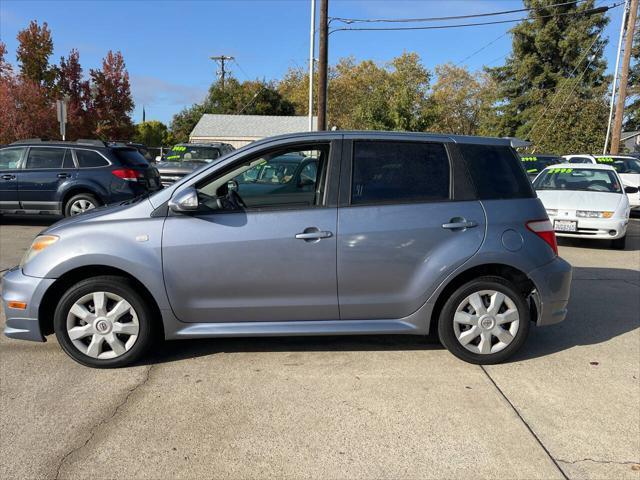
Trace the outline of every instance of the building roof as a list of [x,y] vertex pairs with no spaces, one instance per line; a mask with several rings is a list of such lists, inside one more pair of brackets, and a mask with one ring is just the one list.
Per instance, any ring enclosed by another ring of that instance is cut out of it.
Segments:
[[[196,125],[190,135],[192,137],[217,137],[221,138],[238,137],[256,137],[260,138],[308,130],[308,116],[283,116],[249,115],[204,114]],[[314,117],[314,128],[316,121],[316,117]]]

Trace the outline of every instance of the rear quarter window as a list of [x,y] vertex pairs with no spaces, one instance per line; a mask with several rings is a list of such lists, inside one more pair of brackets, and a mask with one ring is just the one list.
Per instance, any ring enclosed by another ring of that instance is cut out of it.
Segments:
[[509,146],[460,144],[460,149],[464,157],[479,199],[501,199],[524,198],[535,198],[535,193],[519,159]]
[[113,149],[112,152],[124,166],[137,167],[145,167],[149,166],[149,164],[142,154],[135,149],[131,148],[119,148],[117,149]]
[[351,204],[376,204],[430,202],[448,200],[450,187],[450,164],[444,144],[436,143],[390,142],[382,141],[360,141],[354,143],[354,151],[352,177]]
[[97,152],[93,151],[85,150],[77,150],[75,151],[78,162],[79,168],[88,168],[103,167],[109,165],[109,162]]

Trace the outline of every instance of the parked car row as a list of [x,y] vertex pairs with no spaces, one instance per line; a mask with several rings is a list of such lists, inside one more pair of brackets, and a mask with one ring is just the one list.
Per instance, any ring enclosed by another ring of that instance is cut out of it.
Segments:
[[222,143],[181,143],[174,146],[163,156],[161,160],[156,166],[160,173],[162,186],[168,186],[181,179],[186,175],[216,160],[224,155],[233,151],[235,149],[230,144]]

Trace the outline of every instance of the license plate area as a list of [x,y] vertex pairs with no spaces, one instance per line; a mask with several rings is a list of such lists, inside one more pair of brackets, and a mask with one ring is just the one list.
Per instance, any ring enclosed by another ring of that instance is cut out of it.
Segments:
[[577,232],[577,221],[560,220],[556,220],[554,223],[554,230],[560,232]]

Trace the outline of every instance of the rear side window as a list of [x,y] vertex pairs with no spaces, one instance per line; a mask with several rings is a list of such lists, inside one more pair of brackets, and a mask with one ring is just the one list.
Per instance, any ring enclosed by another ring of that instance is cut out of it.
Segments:
[[119,148],[111,150],[113,153],[124,166],[137,167],[147,167],[149,164],[142,154],[135,149],[131,148]]
[[351,204],[400,203],[437,201],[449,199],[450,172],[448,156],[444,144],[430,143],[363,141],[355,142],[352,175]]
[[535,194],[519,160],[510,147],[505,146],[460,144],[460,148],[470,172],[479,199],[533,198]]
[[5,169],[18,169],[18,164],[24,152],[25,148],[9,148],[5,149],[0,149],[0,170]]
[[62,148],[32,147],[29,151],[26,166],[27,169],[58,169],[62,168],[65,156],[68,152],[68,149]]
[[109,165],[109,162],[96,151],[84,150],[77,150],[75,151],[78,162],[79,168],[88,168],[103,167]]

